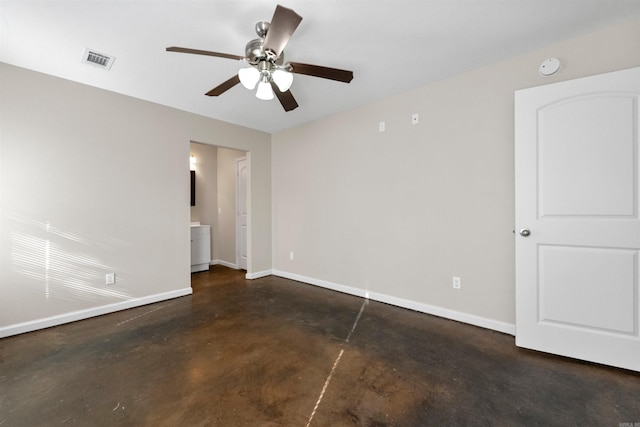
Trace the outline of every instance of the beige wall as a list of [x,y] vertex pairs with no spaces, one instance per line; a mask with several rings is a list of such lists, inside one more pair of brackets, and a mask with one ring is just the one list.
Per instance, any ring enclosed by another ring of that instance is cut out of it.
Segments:
[[[196,205],[190,208],[190,214],[191,222],[199,222],[204,225],[211,225],[211,236],[217,236],[217,192],[218,182],[217,178],[218,158],[218,152],[217,147],[210,145],[191,142],[190,147],[190,154],[196,157],[196,162],[193,166],[195,171],[196,187]],[[217,242],[213,237],[211,240],[211,260],[216,259],[218,250]]]
[[190,217],[192,222],[198,221],[202,224],[212,225],[216,222],[217,202],[217,166],[218,160],[217,147],[210,145],[191,142],[190,147],[190,154],[196,158],[196,162],[193,166],[196,173],[196,205],[190,207]]
[[[189,245],[189,181],[188,177],[189,141],[196,141],[250,151],[252,160],[251,193],[252,222],[250,226],[251,263],[249,273],[256,276],[271,270],[271,223],[270,136],[259,132],[0,63],[2,79],[0,105],[0,336],[7,335],[174,296],[190,292]],[[106,272],[116,272],[116,285],[104,285]]]
[[[514,90],[621,69],[640,66],[640,20],[633,21],[508,60],[272,136],[273,206],[273,266],[276,274],[437,314],[514,333],[514,155],[513,138]],[[556,76],[545,78],[537,74],[539,63],[550,57],[558,57],[564,65]],[[452,276],[461,276],[462,290],[452,289]],[[420,124],[411,125],[411,113],[420,113]],[[378,122],[386,121],[386,132],[378,132]]]

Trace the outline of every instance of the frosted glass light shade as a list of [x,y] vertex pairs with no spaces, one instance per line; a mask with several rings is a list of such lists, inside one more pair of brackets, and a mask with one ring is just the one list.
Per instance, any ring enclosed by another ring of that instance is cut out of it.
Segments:
[[272,78],[274,82],[278,87],[280,91],[284,93],[291,87],[293,80],[293,74],[289,72],[279,69],[277,69],[272,72]]
[[254,89],[260,78],[260,71],[253,67],[249,67],[247,68],[243,68],[238,71],[238,76],[242,85],[246,88],[250,90]]
[[270,100],[274,98],[274,94],[270,84],[265,78],[263,81],[262,81],[258,84],[258,88],[256,93],[256,97],[262,100]]

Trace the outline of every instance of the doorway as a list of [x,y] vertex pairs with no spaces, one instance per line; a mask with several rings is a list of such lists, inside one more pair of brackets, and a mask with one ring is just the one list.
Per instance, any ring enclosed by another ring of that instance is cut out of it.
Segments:
[[[190,146],[190,152],[193,161],[192,167],[195,171],[195,196],[196,204],[190,208],[191,223],[199,223],[205,225],[211,225],[211,265],[223,265],[235,269],[246,268],[246,266],[240,266],[236,257],[238,244],[242,244],[247,247],[246,241],[239,241],[236,235],[237,209],[236,194],[236,159],[248,157],[248,152],[209,144],[191,141]],[[250,205],[245,203],[248,212]]]

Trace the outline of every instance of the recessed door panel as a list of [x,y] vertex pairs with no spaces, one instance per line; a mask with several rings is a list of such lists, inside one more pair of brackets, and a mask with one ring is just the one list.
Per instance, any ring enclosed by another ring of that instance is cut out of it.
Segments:
[[538,111],[538,136],[540,217],[551,216],[632,216],[636,214],[635,186],[636,164],[634,119],[637,115],[635,101],[636,97],[632,94],[601,93],[596,95],[574,97],[542,108]]
[[538,292],[539,321],[593,330],[606,331],[630,335],[637,335],[636,324],[637,313],[636,296],[638,291],[637,270],[637,251],[631,250],[540,245],[539,249]]

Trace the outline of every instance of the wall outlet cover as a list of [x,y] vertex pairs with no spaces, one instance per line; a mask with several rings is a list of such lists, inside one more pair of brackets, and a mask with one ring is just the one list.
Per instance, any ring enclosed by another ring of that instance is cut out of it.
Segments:
[[105,281],[106,285],[110,285],[115,283],[115,273],[107,273],[105,276]]

